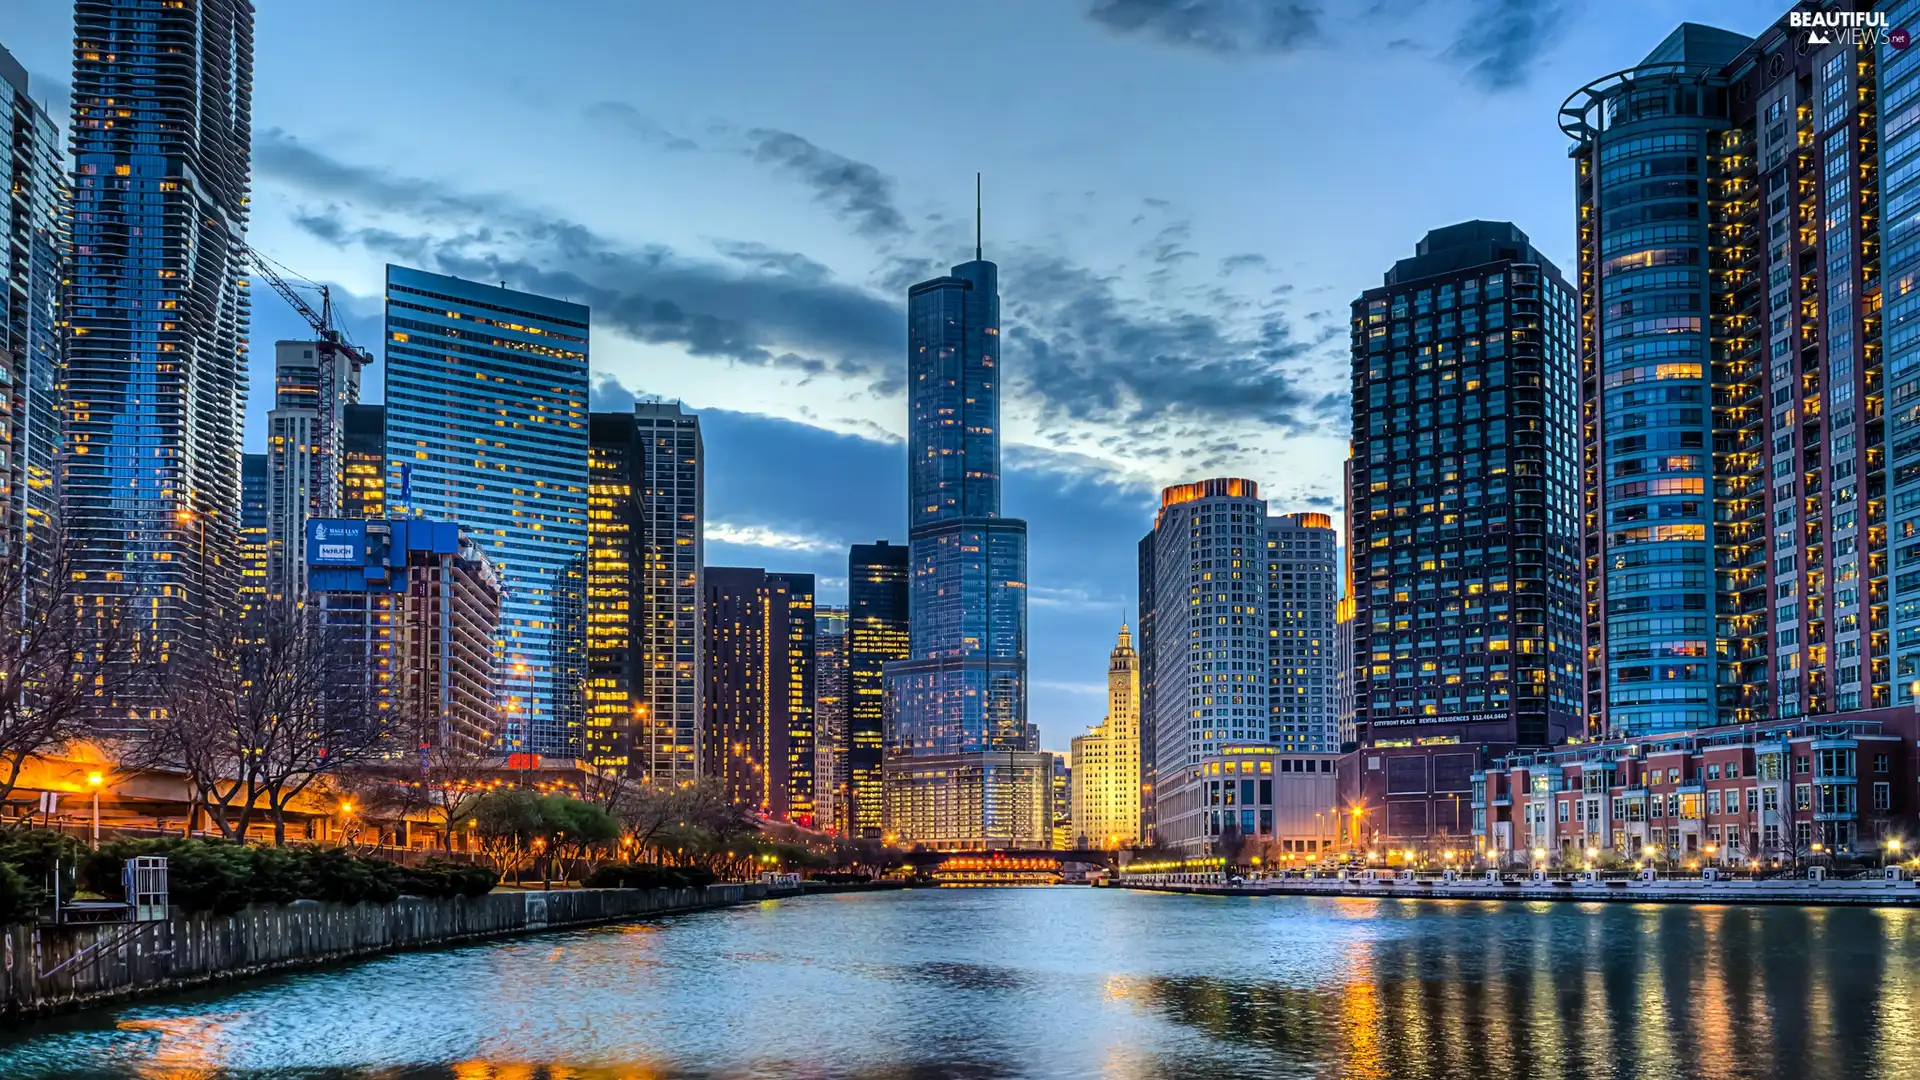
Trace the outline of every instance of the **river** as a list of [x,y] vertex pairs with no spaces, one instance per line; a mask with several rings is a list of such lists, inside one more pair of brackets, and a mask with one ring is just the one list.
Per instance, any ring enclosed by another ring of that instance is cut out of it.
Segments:
[[17,1080],[59,1077],[544,1080],[626,1077],[995,1080],[1002,1077],[1205,1078],[1906,1078],[1920,1073],[1920,911],[1296,898],[1206,898],[1059,887],[854,894],[780,901],[640,923],[378,959],[49,1021],[0,1039],[0,1077]]

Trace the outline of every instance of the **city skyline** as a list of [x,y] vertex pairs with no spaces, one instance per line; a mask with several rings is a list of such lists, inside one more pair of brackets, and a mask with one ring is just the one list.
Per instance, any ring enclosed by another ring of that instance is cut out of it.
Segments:
[[[396,237],[421,233],[422,212],[392,202],[394,181],[428,180],[479,212],[533,208],[540,221],[577,223],[607,239],[616,270],[657,243],[666,262],[641,291],[762,341],[819,333],[823,314],[847,335],[815,376],[692,351],[670,335],[641,345],[586,288],[610,285],[577,260],[525,261],[579,278],[566,288],[514,275],[509,285],[591,303],[600,314],[595,369],[618,374],[628,391],[682,399],[703,417],[714,457],[709,560],[818,574],[823,603],[843,599],[845,547],[880,536],[902,541],[899,397],[868,391],[866,371],[898,369],[899,283],[939,271],[971,249],[970,173],[986,171],[986,238],[1007,278],[1009,349],[1007,500],[1032,522],[1031,717],[1053,749],[1099,717],[1109,636],[1134,605],[1131,541],[1150,519],[1159,486],[1222,473],[1259,480],[1279,511],[1338,511],[1341,437],[1286,435],[1270,397],[1194,406],[1247,450],[1177,451],[1159,434],[1146,467],[1111,464],[1130,427],[1086,378],[1060,379],[1050,395],[1031,391],[1042,372],[1120,342],[1200,359],[1232,389],[1266,369],[1257,330],[1260,303],[1283,302],[1293,349],[1343,327],[1343,306],[1406,242],[1437,224],[1480,216],[1514,220],[1561,266],[1572,264],[1571,186],[1552,109],[1592,76],[1633,64],[1676,22],[1691,17],[1750,34],[1778,15],[1772,3],[1570,5],[1545,34],[1500,22],[1472,40],[1493,5],[1422,5],[1393,22],[1327,15],[1299,48],[1235,46],[1260,28],[1217,23],[1191,47],[1172,42],[1164,23],[1125,29],[1126,4],[1066,5],[1045,14],[1004,6],[965,19],[998,56],[994,139],[916,132],[893,66],[851,62],[832,92],[814,101],[776,89],[804,68],[787,43],[808,39],[855,59],[887,51],[896,37],[961,39],[952,17],[928,12],[885,28],[856,8],[816,21],[769,9],[751,22],[726,65],[702,72],[658,48],[667,39],[719,42],[723,28],[697,10],[671,12],[659,34],[578,34],[582,21],[614,17],[587,5],[525,29],[522,74],[502,81],[432,57],[384,62],[418,23],[465,35],[427,3],[367,17],[393,32],[366,42],[351,4],[318,21],[287,5],[263,5],[258,18],[253,243],[317,280],[331,281],[355,341],[378,345],[382,252],[328,244],[300,224],[357,226],[380,204]],[[400,118],[475,108],[552,117],[567,154],[495,156]],[[71,10],[56,0],[27,0],[10,13],[9,42],[59,122],[70,68]],[[266,298],[255,303],[248,449],[262,449],[272,340],[305,336],[292,313]],[[1429,163],[1384,201],[1321,186],[1295,162],[1335,154],[1379,176],[1402,154]],[[353,58],[369,75],[318,96],[291,57],[310,47]],[[1426,122],[1384,140],[1369,117],[1413,95],[1438,106]],[[1318,373],[1321,394],[1342,387],[1344,333],[1294,355]],[[1283,102],[1357,65],[1351,101],[1295,111]],[[599,64],[564,49],[599,50],[598,37],[646,51],[642,63]],[[1092,414],[1042,422],[1062,391],[1086,392]],[[795,478],[821,474],[863,478],[802,500]],[[1043,369],[1016,330],[1042,330],[1057,364]],[[1069,57],[1075,78],[1015,61],[1050,51]],[[769,282],[786,284],[807,310],[772,309]],[[508,11],[482,4],[452,22],[484,27]],[[1474,171],[1497,146],[1503,182],[1489,188]],[[1496,29],[1518,35],[1512,54],[1492,55]],[[1169,398],[1202,390],[1163,379],[1151,385]],[[604,386],[593,407],[622,409],[622,392]],[[1216,117],[1196,105],[1216,98],[1245,103]],[[1036,97],[1054,102],[1032,117],[1011,106]],[[836,162],[858,183],[822,187]],[[1330,212],[1304,212],[1306,195],[1333,200]],[[593,69],[658,75],[597,81]],[[1139,431],[1171,423],[1150,409]],[[1311,477],[1311,493],[1281,488]]]

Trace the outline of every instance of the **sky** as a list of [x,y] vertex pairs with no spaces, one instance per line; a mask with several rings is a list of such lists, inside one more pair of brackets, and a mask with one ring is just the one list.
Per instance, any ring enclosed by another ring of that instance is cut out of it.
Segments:
[[[1160,487],[1216,475],[1256,480],[1273,513],[1338,510],[1348,414],[1347,306],[1433,228],[1474,217],[1515,221],[1563,270],[1572,268],[1572,177],[1555,111],[1573,89],[1637,62],[1682,20],[1755,34],[1789,5],[1780,0],[986,0],[941,5],[880,0],[543,0],[257,0],[251,244],[333,292],[352,338],[379,351],[384,264],[397,262],[589,303],[595,408],[623,408],[637,396],[680,400],[704,418],[708,563],[818,574],[822,602],[844,602],[848,544],[905,537],[905,288],[972,256],[974,173],[984,174],[982,245],[1002,270],[1004,512],[1030,521],[1030,714],[1051,750],[1102,718],[1107,655],[1137,596],[1136,542],[1151,527]],[[0,40],[29,70],[32,92],[64,119],[72,50],[70,2],[8,0]],[[303,336],[303,326],[268,289],[255,289],[248,449],[263,449],[273,340]]]

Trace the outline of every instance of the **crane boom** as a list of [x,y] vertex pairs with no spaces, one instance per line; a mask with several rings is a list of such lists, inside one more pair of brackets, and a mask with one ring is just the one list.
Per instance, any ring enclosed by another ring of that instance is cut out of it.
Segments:
[[250,261],[277,294],[308,324],[316,335],[318,385],[316,427],[317,456],[322,458],[310,485],[309,517],[334,517],[340,511],[335,497],[343,458],[335,420],[342,404],[336,399],[342,358],[356,372],[374,360],[369,351],[348,341],[342,331],[334,324],[330,292],[326,285],[317,285],[321,302],[318,312],[286,277],[285,268],[251,247],[246,249]]

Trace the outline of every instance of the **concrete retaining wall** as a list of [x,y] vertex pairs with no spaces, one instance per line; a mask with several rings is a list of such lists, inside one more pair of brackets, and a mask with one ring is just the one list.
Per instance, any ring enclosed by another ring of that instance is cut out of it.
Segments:
[[[734,884],[695,889],[585,889],[544,892],[499,891],[477,898],[428,899],[404,897],[391,903],[345,905],[310,901],[254,906],[233,915],[196,914],[153,923],[82,926],[9,926],[0,940],[0,1011],[13,1016],[63,1011],[131,997],[380,953],[552,929],[586,926],[646,915],[720,907],[780,895],[793,895],[795,890],[771,890],[763,884]],[[91,954],[62,968],[62,964],[98,944]]]
[[1242,885],[1164,883],[1120,880],[1111,886],[1146,891],[1218,896],[1299,896],[1436,899],[1714,904],[1783,904],[1799,906],[1920,906],[1920,891],[1915,882],[1848,881],[1816,883],[1792,880],[1702,882],[1697,880],[1663,879],[1653,882],[1614,880],[1588,884],[1562,880],[1539,883],[1509,880],[1497,883],[1463,879],[1451,883],[1426,879],[1410,882],[1383,879],[1378,881],[1322,879],[1248,882]]

